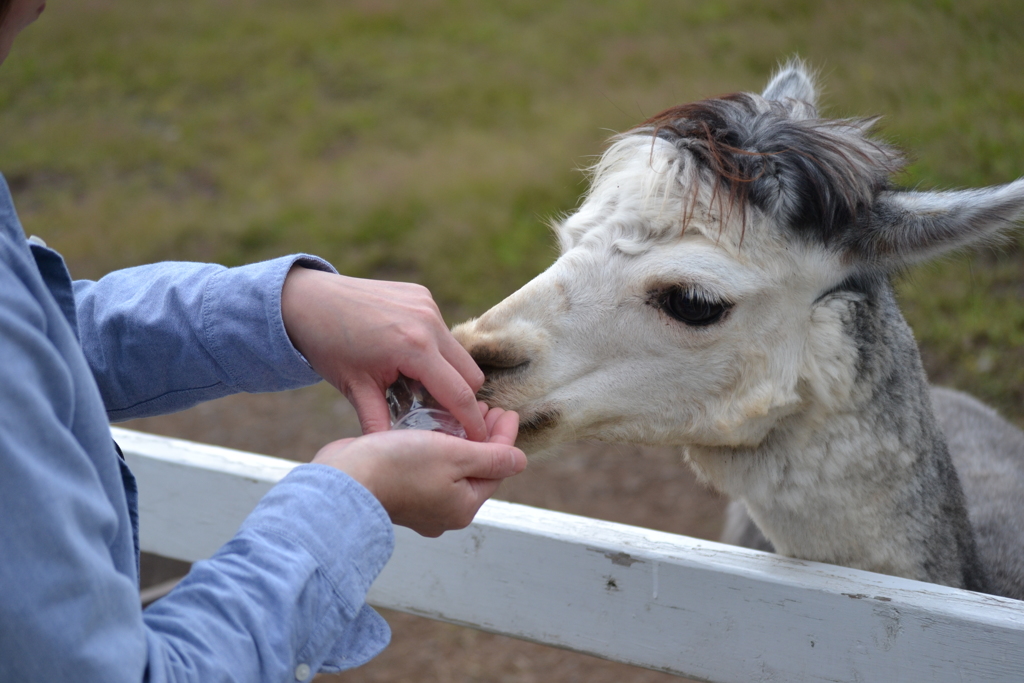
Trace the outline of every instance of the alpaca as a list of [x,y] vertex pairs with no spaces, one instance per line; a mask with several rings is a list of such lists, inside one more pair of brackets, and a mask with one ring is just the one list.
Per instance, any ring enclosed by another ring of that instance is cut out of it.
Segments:
[[899,310],[888,278],[902,268],[948,251],[997,237],[1024,214],[1024,178],[1000,187],[950,192],[898,191],[889,182],[903,161],[895,149],[868,136],[875,119],[830,120],[817,117],[815,84],[803,64],[793,61],[776,74],[762,95],[742,93],[675,107],[616,137],[592,171],[592,184],[579,209],[555,227],[562,254],[550,268],[484,314],[453,331],[486,373],[480,399],[521,413],[520,444],[532,455],[575,439],[678,445],[701,479],[733,498],[726,533],[730,540],[792,556],[1024,599],[1024,434],[963,393],[929,388],[912,333]]

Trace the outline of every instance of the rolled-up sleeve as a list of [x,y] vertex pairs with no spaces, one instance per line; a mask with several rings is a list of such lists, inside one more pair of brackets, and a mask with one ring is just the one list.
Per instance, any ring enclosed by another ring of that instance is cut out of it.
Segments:
[[210,559],[196,563],[186,578],[166,597],[154,604],[143,616],[149,631],[149,681],[212,681],[225,679],[263,681],[304,679],[320,671],[336,671],[360,665],[375,656],[388,642],[391,634],[385,621],[364,603],[366,593],[393,550],[393,533],[387,514],[369,492],[342,473],[323,465],[302,465],[291,472],[261,502],[235,537]]
[[209,264],[166,262],[117,271],[97,281],[74,282],[78,329],[81,344],[101,392],[110,420],[117,421],[176,411],[231,393],[277,391],[315,384],[320,378],[290,342],[281,316],[281,291],[287,274],[294,265],[334,272],[328,263],[311,255],[296,255],[235,268]]

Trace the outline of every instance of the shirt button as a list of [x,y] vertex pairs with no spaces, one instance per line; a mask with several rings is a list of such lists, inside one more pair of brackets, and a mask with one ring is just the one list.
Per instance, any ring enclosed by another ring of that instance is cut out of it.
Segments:
[[311,673],[311,669],[309,665],[305,663],[300,663],[296,668],[294,674],[296,679],[300,681],[304,681],[308,679]]

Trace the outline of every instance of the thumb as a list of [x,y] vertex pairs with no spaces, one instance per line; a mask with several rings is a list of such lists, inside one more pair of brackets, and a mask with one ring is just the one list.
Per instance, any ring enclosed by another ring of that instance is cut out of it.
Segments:
[[492,479],[502,479],[520,473],[526,468],[527,462],[525,454],[517,448],[500,443],[482,443],[462,441],[469,450],[468,457],[463,460],[460,474],[465,478]]

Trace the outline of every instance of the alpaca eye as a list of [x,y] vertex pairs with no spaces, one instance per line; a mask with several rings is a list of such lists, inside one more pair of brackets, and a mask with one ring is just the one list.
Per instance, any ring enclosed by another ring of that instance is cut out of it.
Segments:
[[674,287],[663,292],[658,303],[660,308],[671,317],[691,326],[705,326],[713,324],[720,320],[731,305],[723,302],[710,300],[700,293],[680,288]]

